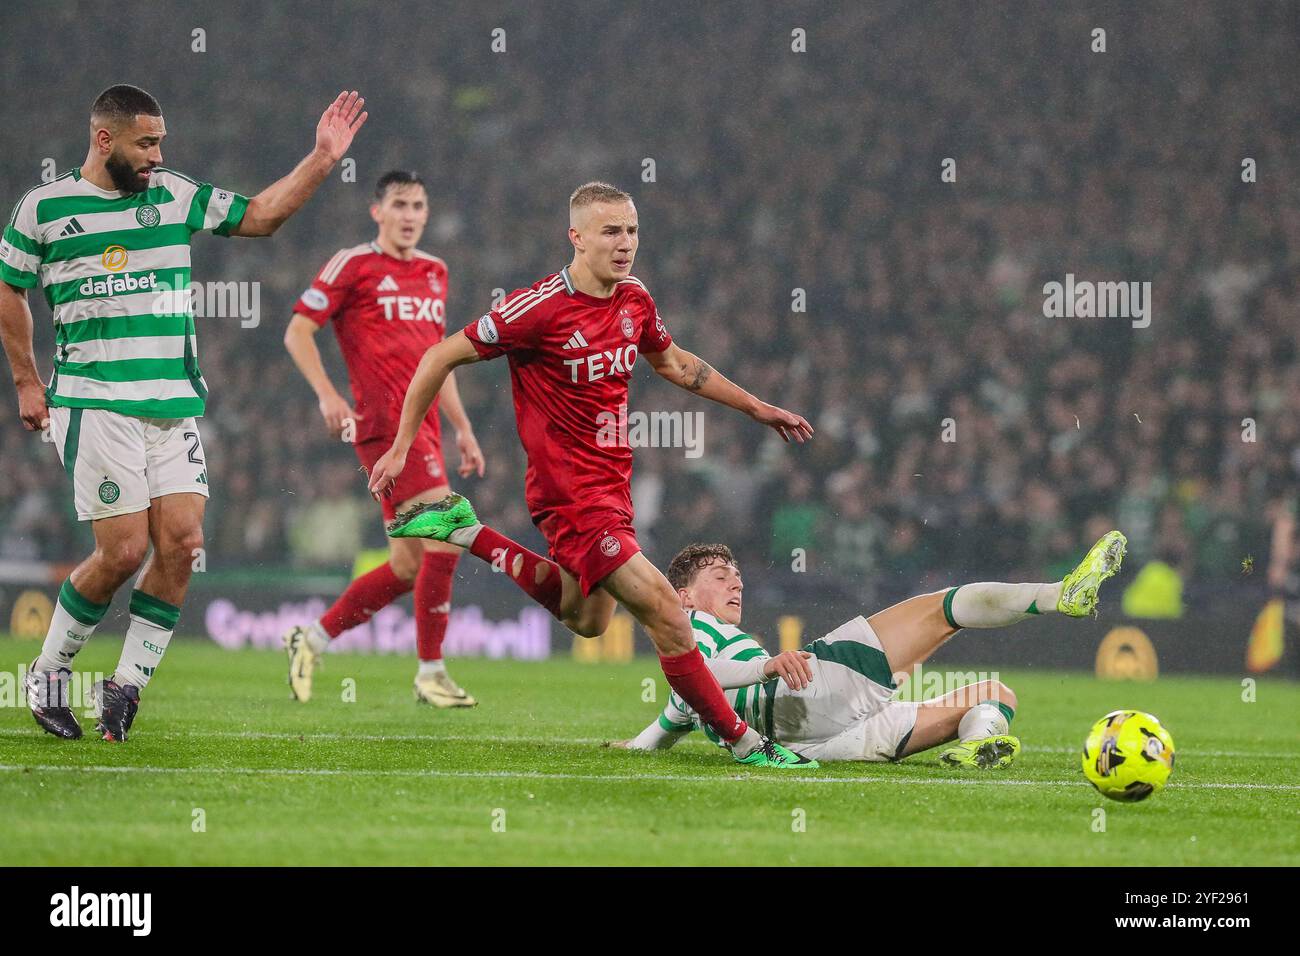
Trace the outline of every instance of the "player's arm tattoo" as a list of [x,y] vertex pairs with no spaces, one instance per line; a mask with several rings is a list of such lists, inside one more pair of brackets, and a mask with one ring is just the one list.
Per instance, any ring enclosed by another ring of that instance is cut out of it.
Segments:
[[682,373],[682,384],[686,389],[697,391],[702,388],[714,371],[712,367],[702,359],[694,357],[694,368],[684,367]]

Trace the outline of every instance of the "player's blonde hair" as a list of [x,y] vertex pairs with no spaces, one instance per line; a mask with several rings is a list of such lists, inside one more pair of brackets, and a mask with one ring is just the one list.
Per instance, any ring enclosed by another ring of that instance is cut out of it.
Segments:
[[576,211],[598,202],[614,203],[619,202],[629,202],[633,200],[630,194],[608,183],[601,181],[592,181],[579,186],[571,195],[569,205],[571,216]]

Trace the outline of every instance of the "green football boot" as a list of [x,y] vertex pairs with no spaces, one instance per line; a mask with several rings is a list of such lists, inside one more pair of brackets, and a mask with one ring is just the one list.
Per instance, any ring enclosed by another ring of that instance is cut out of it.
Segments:
[[1018,737],[1007,735],[999,735],[960,743],[942,752],[939,756],[940,762],[946,766],[958,768],[993,769],[1001,769],[1009,766],[1020,752],[1021,746]]
[[1116,530],[1107,533],[1093,546],[1078,566],[1064,579],[1057,609],[1061,613],[1074,617],[1095,616],[1097,607],[1097,594],[1101,583],[1112,576],[1119,570],[1127,548],[1127,538],[1120,532]]
[[401,538],[425,538],[446,542],[454,530],[471,527],[479,523],[475,513],[469,501],[461,495],[453,493],[435,502],[418,504],[406,511],[398,514],[386,527],[387,536]]
[[819,762],[802,756],[763,736],[761,745],[744,757],[736,756],[733,750],[733,757],[737,762],[748,766],[771,767],[781,769],[818,769]]

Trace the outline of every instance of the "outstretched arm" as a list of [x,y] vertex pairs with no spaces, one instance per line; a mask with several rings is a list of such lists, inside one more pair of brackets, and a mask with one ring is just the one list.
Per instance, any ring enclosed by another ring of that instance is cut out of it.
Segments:
[[813,430],[810,424],[801,416],[760,400],[716,371],[704,360],[672,343],[663,352],[645,354],[646,359],[660,376],[686,390],[740,411],[762,424],[773,427],[787,443],[792,437],[801,443],[811,438]]
[[429,408],[454,367],[479,361],[479,355],[462,330],[430,348],[425,352],[409,385],[404,399],[398,433],[391,448],[376,463],[370,475],[369,491],[376,498],[387,492],[404,467],[406,455]]
[[813,679],[812,667],[808,662],[813,656],[807,651],[793,650],[780,653],[774,657],[763,654],[744,661],[722,658],[706,658],[706,664],[724,690],[748,686],[780,678],[793,690],[801,690],[808,686]]
[[345,91],[325,110],[318,124],[314,149],[291,172],[250,199],[242,220],[230,234],[243,237],[262,237],[271,235],[306,202],[328,175],[333,166],[344,156],[356,133],[366,121],[369,114],[362,109],[365,101],[354,91],[349,93]]

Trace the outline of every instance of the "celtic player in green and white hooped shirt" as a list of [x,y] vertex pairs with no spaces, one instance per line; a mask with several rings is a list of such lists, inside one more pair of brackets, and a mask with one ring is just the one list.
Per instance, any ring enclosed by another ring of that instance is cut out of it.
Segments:
[[[130,626],[114,678],[96,684],[99,733],[109,740],[124,741],[138,708],[139,692],[148,684],[169,642],[199,549],[209,480],[196,420],[204,413],[208,390],[198,363],[194,317],[190,299],[190,236],[203,229],[224,236],[270,236],[310,197],[344,153],[366,117],[357,93],[340,93],[318,121],[314,149],[292,172],[250,199],[162,167],[161,144],[167,132],[157,100],[139,88],[120,84],[103,91],[91,107],[89,152],[82,166],[31,189],[19,199],[0,239],[0,336],[14,376],[21,419],[30,431],[48,427],[70,480],[79,519],[91,522],[97,549],[64,580],[46,640],[26,679],[29,705],[40,727],[62,738],[77,738],[82,732],[67,698],[71,662],[103,617],[116,590],[139,569],[152,541],[154,551],[130,598]],[[54,317],[56,348],[48,385],[37,371],[26,292],[39,284]]]
[[[896,679],[902,679],[961,628],[998,628],[1053,611],[1081,618],[1095,612],[1099,585],[1118,570],[1127,544],[1122,533],[1113,530],[1099,540],[1064,581],[1046,584],[973,583],[915,597],[868,617],[857,616],[801,649],[771,656],[754,638],[740,629],[744,585],[733,555],[724,544],[690,545],[673,558],[667,574],[690,617],[698,646],[738,714],[750,724],[811,760],[893,761],[956,739],[957,744],[940,753],[940,761],[951,766],[988,769],[1008,766],[1019,752],[1020,742],[1008,733],[1016,702],[1012,690],[996,678],[968,684],[935,699],[919,702],[895,700]],[[660,716],[633,739],[612,745],[637,750],[666,749],[701,725],[697,715],[673,693]]]
[[39,283],[52,314],[56,335],[53,375],[47,389],[47,403],[52,407],[105,409],[143,418],[189,418],[203,415],[207,388],[198,364],[195,324],[189,300],[191,235],[204,229],[225,237],[241,222],[249,201],[244,197],[161,167],[152,170],[146,190],[128,195],[98,186],[75,169],[30,190],[16,204],[0,249],[0,278],[10,285],[28,289]]

